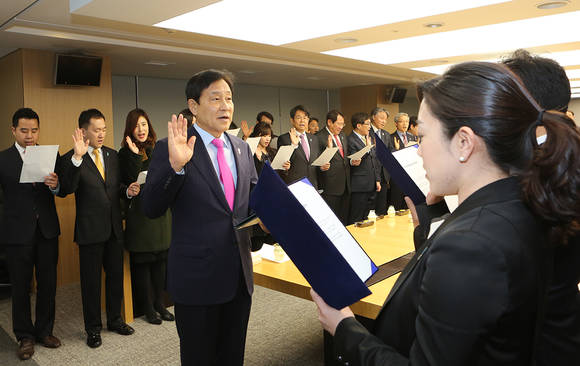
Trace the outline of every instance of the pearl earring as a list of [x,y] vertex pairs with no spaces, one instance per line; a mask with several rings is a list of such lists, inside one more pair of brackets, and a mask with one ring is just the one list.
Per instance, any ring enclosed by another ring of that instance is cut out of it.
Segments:
[[465,160],[465,157],[461,156],[460,158],[459,156],[459,161],[461,162],[465,162],[466,158]]

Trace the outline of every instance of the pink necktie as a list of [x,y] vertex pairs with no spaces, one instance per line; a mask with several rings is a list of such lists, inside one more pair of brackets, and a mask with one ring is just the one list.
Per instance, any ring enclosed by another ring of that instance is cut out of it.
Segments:
[[344,159],[344,154],[342,146],[339,135],[334,135],[335,141],[339,149],[340,154]]
[[405,133],[401,136],[403,136],[403,141],[404,145],[407,145],[407,140],[406,133]]
[[309,160],[309,147],[306,141],[306,134],[302,133],[300,137],[303,150],[304,150],[306,156],[306,160]]
[[219,176],[220,180],[224,187],[225,195],[227,201],[231,209],[233,210],[234,201],[235,193],[235,188],[232,173],[226,161],[223,146],[223,141],[217,138],[212,141],[213,145],[217,147],[217,156],[219,171],[220,172]]

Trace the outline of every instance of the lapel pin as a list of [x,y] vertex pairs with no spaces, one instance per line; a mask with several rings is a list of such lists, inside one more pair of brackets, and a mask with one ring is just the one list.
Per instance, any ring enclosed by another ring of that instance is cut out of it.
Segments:
[[241,155],[241,151],[239,147],[238,149],[237,147],[238,155]]

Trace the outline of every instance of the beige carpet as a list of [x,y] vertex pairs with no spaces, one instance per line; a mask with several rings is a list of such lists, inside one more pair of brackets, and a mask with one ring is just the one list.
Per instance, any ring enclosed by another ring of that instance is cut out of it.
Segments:
[[[61,339],[63,346],[58,349],[49,349],[39,346],[35,347],[34,361],[41,366],[76,365],[179,365],[179,342],[174,322],[164,322],[160,325],[151,325],[142,319],[136,319],[131,325],[137,330],[133,336],[123,336],[103,330],[102,334],[103,344],[99,349],[91,349],[85,345],[85,341],[79,285],[67,285],[57,291],[57,310],[54,334]],[[322,331],[318,321],[315,306],[312,302],[256,286],[247,337],[245,365],[323,365],[323,346]],[[10,300],[1,300],[0,305],[0,326],[13,338],[11,319]],[[0,365],[8,365],[18,361],[14,349],[0,352]],[[20,362],[23,366],[29,362]],[[12,347],[16,347],[15,340]]]

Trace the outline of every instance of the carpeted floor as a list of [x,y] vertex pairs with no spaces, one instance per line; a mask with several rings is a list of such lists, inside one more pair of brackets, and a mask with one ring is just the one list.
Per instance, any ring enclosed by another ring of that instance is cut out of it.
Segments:
[[[54,334],[60,338],[63,344],[59,349],[49,349],[36,345],[33,360],[23,362],[18,360],[15,353],[16,343],[12,332],[11,315],[11,304],[9,300],[0,300],[0,366],[14,365],[52,366],[60,365],[179,365],[179,342],[174,322],[164,322],[160,325],[151,325],[142,319],[136,319],[131,325],[137,330],[133,336],[123,336],[103,330],[102,334],[103,344],[99,349],[91,349],[86,346],[84,333],[79,285],[70,285],[59,288],[57,295],[57,310]],[[264,288],[256,286],[248,330],[245,359],[245,365],[287,365],[314,366],[323,364],[323,338],[314,303]]]

